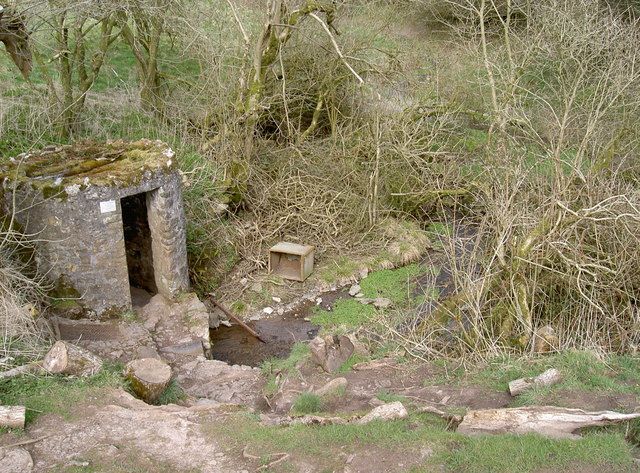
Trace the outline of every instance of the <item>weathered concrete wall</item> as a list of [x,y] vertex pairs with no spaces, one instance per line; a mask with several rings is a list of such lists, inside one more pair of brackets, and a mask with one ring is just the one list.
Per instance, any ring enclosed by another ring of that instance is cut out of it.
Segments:
[[[139,184],[125,188],[93,186],[83,189],[78,185],[68,186],[60,196],[44,198],[41,192],[22,184],[15,192],[16,219],[35,240],[38,267],[53,281],[66,281],[78,291],[81,304],[99,316],[131,308],[131,300],[124,241],[121,202],[122,197],[147,192],[148,219],[151,232],[155,278],[160,293],[171,298],[177,293],[188,289],[185,224],[181,195],[180,175],[176,172],[147,172]],[[12,209],[12,192],[5,192],[7,208]]]

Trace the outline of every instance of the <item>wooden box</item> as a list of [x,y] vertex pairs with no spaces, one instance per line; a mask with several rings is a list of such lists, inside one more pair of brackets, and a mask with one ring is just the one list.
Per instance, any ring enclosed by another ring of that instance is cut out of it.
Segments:
[[270,248],[269,261],[269,271],[275,274],[282,276],[283,278],[302,282],[313,272],[315,246],[303,245],[285,242],[281,242]]

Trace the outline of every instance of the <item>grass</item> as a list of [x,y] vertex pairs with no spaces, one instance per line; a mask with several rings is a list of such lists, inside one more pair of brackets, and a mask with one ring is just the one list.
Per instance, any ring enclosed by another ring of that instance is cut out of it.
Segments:
[[270,396],[274,395],[278,391],[277,379],[277,375],[281,373],[288,375],[295,375],[297,372],[297,365],[308,356],[310,352],[309,347],[306,343],[298,342],[293,345],[289,356],[285,359],[278,359],[276,358],[264,361],[261,366],[262,373],[267,379],[264,389],[265,395]]
[[[412,264],[396,269],[382,270],[371,273],[365,278],[360,281],[361,291],[366,298],[389,298],[396,307],[406,307],[414,301],[411,280],[420,273],[421,267],[417,264]],[[330,312],[319,308],[314,309],[315,314],[311,319],[313,323],[319,325],[328,330],[335,330],[340,328],[349,329],[354,329],[370,321],[376,315],[376,309],[371,305],[361,304],[357,298],[339,299]]]
[[640,395],[640,359],[629,356],[610,356],[605,359],[599,359],[594,353],[586,351],[567,351],[562,353],[533,360],[501,358],[495,360],[472,377],[483,384],[501,390],[506,390],[510,381],[517,378],[535,376],[545,370],[553,367],[559,369],[563,374],[563,381],[555,388],[578,390],[590,392],[604,391],[619,393],[628,393]]
[[630,448],[621,435],[609,434],[590,434],[579,440],[553,440],[531,434],[522,436],[509,435],[495,436],[465,437],[455,441],[455,447],[441,453],[435,458],[448,466],[449,471],[464,473],[516,472],[553,471],[562,471],[570,468],[573,471],[581,471],[580,466],[599,467],[604,471],[634,471]]
[[121,387],[125,389],[126,385],[121,375],[122,367],[116,364],[108,364],[98,374],[85,378],[73,378],[62,376],[23,376],[0,381],[0,404],[11,405],[23,405],[27,408],[26,415],[26,424],[32,423],[39,414],[56,413],[67,419],[72,419],[75,405],[101,389],[107,387]]
[[[475,437],[466,437],[446,430],[446,426],[440,419],[430,415],[412,414],[406,419],[387,422],[372,422],[366,425],[348,424],[344,425],[272,427],[261,426],[256,415],[244,412],[233,415],[223,423],[205,425],[204,430],[216,438],[225,438],[230,445],[240,448],[250,444],[252,451],[270,452],[285,451],[294,456],[298,455],[330,471],[340,465],[339,453],[362,455],[384,455],[384,449],[407,450],[407,461],[410,462],[412,453],[427,445],[434,450],[434,454],[421,464],[410,470],[416,472],[446,471],[471,473],[490,472],[499,473],[545,471],[561,471],[581,465],[597,466],[604,471],[632,471],[633,464],[631,450],[621,434],[613,433],[590,433],[580,440],[553,440],[534,435],[517,436],[511,435]],[[382,449],[379,454],[374,448]]]
[[295,400],[292,406],[291,410],[293,414],[300,415],[316,413],[322,411],[323,406],[323,402],[320,396],[309,392],[306,392],[299,395]]
[[156,405],[160,405],[175,404],[183,400],[187,397],[186,393],[184,392],[175,379],[174,379],[160,396],[155,403]]
[[381,390],[376,394],[376,398],[386,403],[396,402],[397,401],[403,402],[403,403],[407,401],[407,398],[401,395],[394,394],[389,392],[385,389]]
[[509,382],[519,378],[536,376],[549,368],[556,368],[561,371],[563,378],[561,382],[553,386],[532,389],[518,396],[514,401],[514,405],[529,405],[541,403],[551,395],[562,391],[591,393],[628,394],[640,397],[640,358],[626,355],[611,355],[601,359],[594,352],[574,350],[532,359],[521,358],[499,357],[492,360],[487,364],[478,368],[466,369],[458,363],[450,366],[444,361],[435,361],[434,365],[443,371],[443,374],[431,377],[425,384],[456,384],[461,386],[467,383],[478,384],[487,388],[500,391],[507,391]]

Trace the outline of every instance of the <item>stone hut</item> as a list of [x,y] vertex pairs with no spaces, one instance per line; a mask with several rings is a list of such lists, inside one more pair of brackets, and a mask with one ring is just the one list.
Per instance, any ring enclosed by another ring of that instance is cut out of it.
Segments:
[[106,143],[82,142],[70,146],[48,147],[38,152],[18,155],[2,168],[4,210],[13,214],[19,226],[34,242],[36,263],[41,271],[49,277],[54,287],[54,296],[77,301],[90,315],[105,316],[132,308],[132,292],[137,298],[143,290],[152,295],[158,293],[170,298],[188,289],[185,219],[181,194],[181,177],[177,169],[174,153],[166,144],[158,141],[141,140],[136,142],[115,141]]

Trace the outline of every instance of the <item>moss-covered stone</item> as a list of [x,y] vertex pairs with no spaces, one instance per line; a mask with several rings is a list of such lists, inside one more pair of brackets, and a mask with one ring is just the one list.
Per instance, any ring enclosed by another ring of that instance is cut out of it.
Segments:
[[0,177],[18,184],[28,183],[32,188],[40,190],[45,198],[64,198],[90,186],[107,186],[124,187],[138,184],[148,172],[154,173],[159,172],[167,173],[177,168],[173,151],[165,144],[159,141],[142,140],[134,142],[127,142],[119,140],[105,143],[98,143],[91,141],[83,141],[72,145],[46,148],[36,153],[27,153],[9,159],[0,166]]

